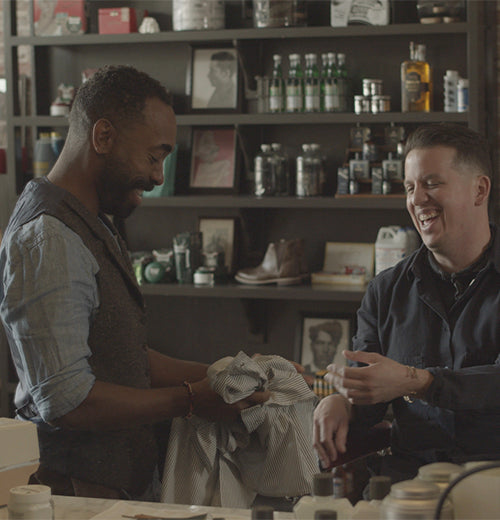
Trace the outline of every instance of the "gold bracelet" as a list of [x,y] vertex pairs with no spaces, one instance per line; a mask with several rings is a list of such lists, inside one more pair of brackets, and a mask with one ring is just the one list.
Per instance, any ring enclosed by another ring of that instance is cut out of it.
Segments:
[[[406,377],[408,377],[412,379],[418,379],[417,369],[415,367],[411,366],[406,366],[407,372]],[[403,396],[403,399],[408,403],[412,403],[414,402],[414,398],[417,396],[417,392],[413,391],[408,394]]]
[[182,385],[186,387],[188,393],[189,403],[189,410],[187,414],[183,417],[188,419],[192,417],[194,409],[194,393],[191,385],[188,381],[184,381]]

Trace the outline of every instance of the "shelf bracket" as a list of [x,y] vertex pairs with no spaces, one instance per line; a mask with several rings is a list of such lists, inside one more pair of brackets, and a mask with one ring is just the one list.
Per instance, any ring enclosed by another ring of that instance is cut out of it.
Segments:
[[248,336],[247,341],[250,343],[254,343],[265,344],[267,341],[267,307],[264,301],[260,300],[244,299],[240,299],[247,319],[248,327]]

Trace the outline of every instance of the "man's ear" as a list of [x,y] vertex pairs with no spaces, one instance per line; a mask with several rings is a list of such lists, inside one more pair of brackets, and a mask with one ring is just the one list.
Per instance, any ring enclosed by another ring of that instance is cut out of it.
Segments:
[[114,144],[116,137],[116,130],[113,125],[109,120],[103,118],[98,120],[94,125],[92,131],[92,143],[95,151],[99,154],[105,154],[110,152]]
[[488,199],[491,188],[491,181],[489,177],[485,175],[482,175],[477,177],[476,194],[476,205],[479,206],[483,204],[488,202]]

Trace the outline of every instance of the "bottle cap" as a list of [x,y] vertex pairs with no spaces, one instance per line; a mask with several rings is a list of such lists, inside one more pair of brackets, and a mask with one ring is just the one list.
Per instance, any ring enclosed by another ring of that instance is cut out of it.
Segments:
[[28,505],[44,503],[49,501],[51,497],[51,491],[50,487],[43,485],[25,485],[14,487],[10,489],[9,504],[11,506],[15,504],[19,505],[21,504]]
[[313,476],[313,496],[329,496],[333,495],[333,479],[331,473],[318,473]]
[[382,500],[390,491],[391,485],[391,481],[390,477],[386,476],[375,476],[370,478],[369,483],[369,496],[371,500]]
[[264,506],[256,506],[252,508],[251,515],[251,520],[273,520],[274,516],[274,511],[272,507],[263,505]]

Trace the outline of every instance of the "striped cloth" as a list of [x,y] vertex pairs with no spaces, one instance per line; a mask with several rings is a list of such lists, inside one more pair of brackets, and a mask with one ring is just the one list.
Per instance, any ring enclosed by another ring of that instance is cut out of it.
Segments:
[[189,419],[177,418],[173,421],[166,458],[161,497],[162,502],[230,507],[249,508],[257,494],[273,497],[298,496],[310,493],[313,474],[318,471],[317,460],[312,447],[312,417],[317,398],[291,363],[278,356],[262,356],[252,359],[241,351],[236,357],[223,358],[209,367],[208,376],[212,387],[229,403],[245,398],[257,390],[269,389],[271,398],[264,404],[251,407],[242,411],[240,419],[230,424],[210,422],[194,416]]

